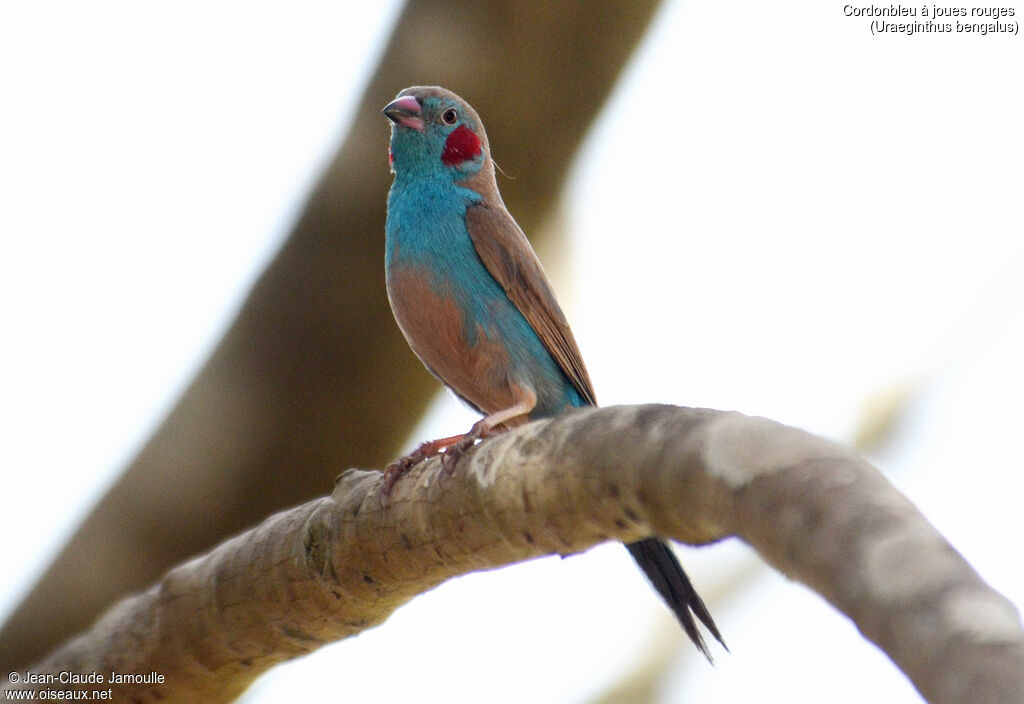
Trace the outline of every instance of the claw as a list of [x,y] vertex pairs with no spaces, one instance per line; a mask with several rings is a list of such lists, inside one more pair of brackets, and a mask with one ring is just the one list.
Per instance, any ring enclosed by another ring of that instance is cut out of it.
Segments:
[[382,506],[395,483],[410,469],[421,461],[427,458],[421,455],[419,449],[390,463],[385,467],[384,476],[379,496]]
[[469,433],[465,434],[455,443],[448,448],[442,456],[442,467],[447,475],[451,475],[454,471],[463,454],[477,442],[481,438],[483,434],[480,421],[472,427]]
[[535,395],[530,391],[521,402],[509,408],[486,417],[475,423],[468,433],[430,441],[424,442],[411,453],[387,465],[378,498],[382,509],[385,505],[388,495],[396,482],[413,467],[431,457],[441,454],[442,467],[446,475],[452,475],[461,456],[474,445],[477,441],[505,431],[512,425],[511,421],[525,417],[534,406],[536,401]]
[[420,445],[412,452],[388,464],[385,469],[382,483],[378,498],[380,505],[384,507],[391,490],[396,482],[406,473],[415,466],[428,459],[441,453],[444,448],[449,447],[462,441],[464,436],[459,435],[425,442]]

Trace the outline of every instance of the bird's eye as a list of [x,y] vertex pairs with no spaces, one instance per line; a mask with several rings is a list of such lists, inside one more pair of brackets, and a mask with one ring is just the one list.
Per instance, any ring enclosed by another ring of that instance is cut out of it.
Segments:
[[442,115],[442,119],[446,124],[451,125],[455,124],[458,116],[457,111],[453,108],[447,108]]

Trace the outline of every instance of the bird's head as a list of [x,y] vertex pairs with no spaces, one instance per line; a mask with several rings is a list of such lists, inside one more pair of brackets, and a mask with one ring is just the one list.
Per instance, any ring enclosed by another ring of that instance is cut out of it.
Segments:
[[391,169],[399,175],[435,177],[444,173],[455,180],[464,180],[481,172],[491,171],[487,137],[479,117],[470,105],[455,94],[443,88],[417,86],[404,89],[382,111],[392,124],[390,151]]

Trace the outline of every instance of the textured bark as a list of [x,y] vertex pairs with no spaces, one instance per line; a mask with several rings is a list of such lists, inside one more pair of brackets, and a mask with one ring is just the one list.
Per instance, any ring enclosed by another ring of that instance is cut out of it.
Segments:
[[496,160],[512,178],[502,180],[503,197],[528,235],[554,206],[572,157],[654,14],[655,0],[625,3],[513,0],[473,3],[450,0],[410,0],[395,28],[390,43],[360,102],[351,131],[313,193],[287,242],[253,289],[239,315],[201,372],[117,483],[105,495],[45,575],[0,631],[0,671],[23,666],[88,624],[119,596],[146,586],[170,566],[249,526],[272,512],[324,493],[338,467],[351,463],[373,467],[391,460],[437,386],[409,351],[390,315],[383,286],[383,233],[388,175],[387,158],[388,127],[379,110],[402,88],[412,84],[441,83],[470,100],[484,118]]
[[400,604],[453,576],[552,553],[571,554],[608,540],[630,541],[653,533],[691,543],[706,543],[737,535],[786,576],[809,585],[845,614],[901,668],[927,700],[936,704],[1019,702],[1024,686],[1024,630],[1014,606],[982,581],[970,566],[875,468],[844,448],[768,420],[731,413],[650,405],[585,410],[533,424],[483,443],[465,457],[452,477],[441,476],[437,460],[419,466],[397,485],[386,510],[377,501],[381,473],[351,469],[340,476],[332,495],[277,515],[201,557],[174,569],[149,591],[120,603],[89,631],[53,653],[34,671],[160,672],[166,683],[114,691],[132,701],[228,701],[269,666],[382,622]]

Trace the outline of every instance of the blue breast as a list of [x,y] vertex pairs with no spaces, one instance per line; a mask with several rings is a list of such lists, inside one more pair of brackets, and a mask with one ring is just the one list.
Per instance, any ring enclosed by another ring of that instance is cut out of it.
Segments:
[[[528,322],[490,274],[478,256],[465,224],[466,208],[482,199],[478,193],[449,182],[411,182],[398,177],[389,194],[386,230],[386,268],[389,272],[400,268],[411,267],[429,278],[430,287],[439,299],[451,299],[462,314],[462,334],[472,348],[479,344],[481,334],[507,351],[508,375],[533,388],[539,400],[530,418],[539,418],[558,414],[568,406],[585,406],[577,392]],[[442,379],[457,395],[460,391],[446,379]]]

